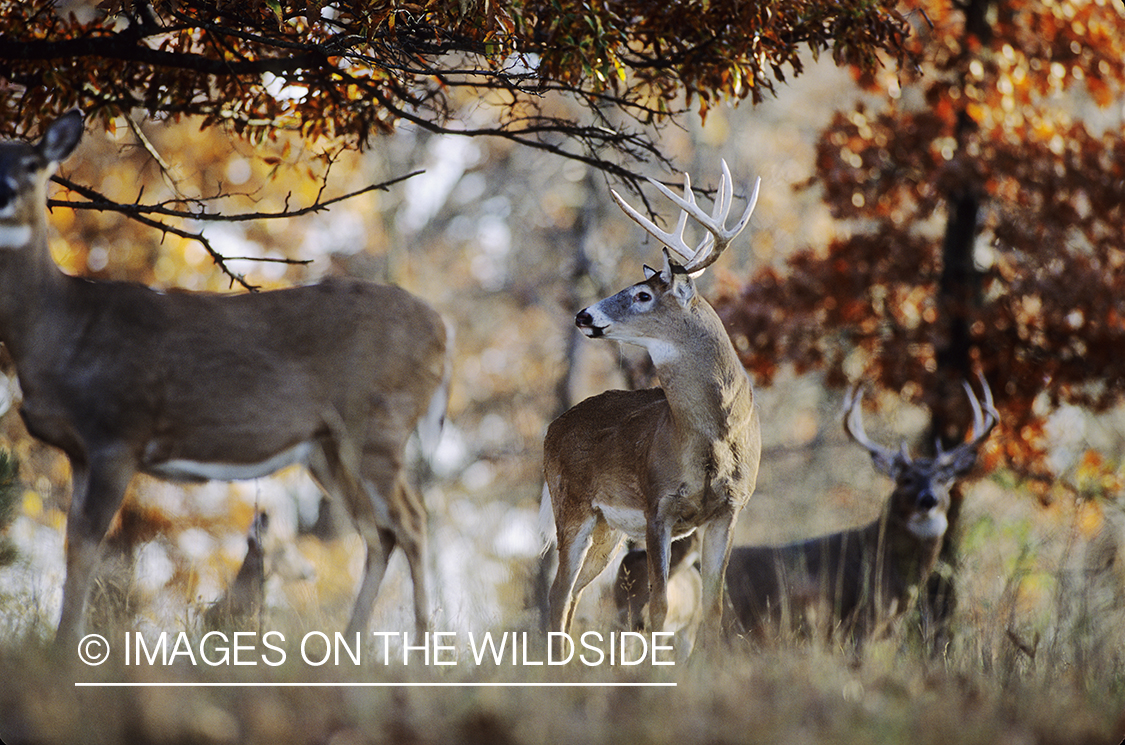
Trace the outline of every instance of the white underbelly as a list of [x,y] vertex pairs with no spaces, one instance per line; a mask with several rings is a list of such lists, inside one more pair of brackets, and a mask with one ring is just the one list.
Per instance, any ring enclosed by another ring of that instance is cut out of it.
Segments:
[[174,459],[145,465],[144,471],[159,478],[178,481],[195,481],[218,480],[224,481],[247,480],[264,477],[290,465],[307,462],[312,446],[311,442],[306,441],[280,452],[261,462],[252,463],[204,462],[185,459]]
[[593,505],[603,516],[612,527],[625,533],[631,538],[645,540],[647,523],[644,511],[639,509],[607,505],[595,501]]
[[[627,534],[628,537],[643,543],[647,540],[647,521],[644,511],[640,509],[614,506],[594,501],[592,506],[599,511],[610,526]],[[696,530],[696,526],[690,526],[678,525],[672,535],[672,539],[678,539],[688,536]]]

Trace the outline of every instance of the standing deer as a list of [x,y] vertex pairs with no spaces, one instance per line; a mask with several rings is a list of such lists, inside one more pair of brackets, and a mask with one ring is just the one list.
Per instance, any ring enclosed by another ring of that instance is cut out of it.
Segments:
[[805,631],[820,630],[844,639],[860,641],[885,629],[906,612],[911,600],[934,571],[948,524],[951,486],[976,464],[977,450],[1000,419],[986,381],[981,376],[984,398],[983,408],[968,383],[964,384],[975,416],[969,439],[946,453],[939,445],[936,457],[910,459],[904,443],[898,452],[875,444],[864,432],[861,410],[862,393],[855,392],[847,398],[844,425],[848,436],[869,451],[876,469],[893,479],[895,485],[878,518],[868,525],[783,546],[738,547],[733,550],[727,572],[727,584],[734,613],[742,629],[754,637],[789,628]]
[[[718,638],[723,600],[723,573],[727,564],[734,522],[755,488],[760,453],[760,430],[751,383],[716,312],[698,293],[692,278],[713,263],[748,223],[759,191],[757,184],[742,217],[732,229],[724,227],[733,195],[731,176],[724,161],[722,180],[711,216],[697,205],[686,173],[683,198],[650,179],[682,211],[674,232],[663,232],[613,192],[614,199],[627,214],[665,245],[662,270],[644,267],[646,279],[577,313],[576,324],[587,336],[635,344],[648,350],[663,388],[631,391],[608,391],[577,404],[549,425],[544,444],[544,468],[557,535],[558,570],[549,595],[549,630],[567,633],[580,592],[607,566],[626,536],[642,541],[648,550],[651,629],[663,628],[666,613],[670,542],[704,527],[701,550],[704,643]],[[709,232],[694,250],[687,245],[683,233],[689,215]],[[682,265],[670,257],[669,248],[686,261]]]
[[411,431],[435,436],[444,414],[449,370],[446,324],[436,311],[400,288],[347,279],[263,293],[232,295],[159,291],[133,284],[87,280],[62,274],[47,249],[46,184],[57,165],[75,149],[84,129],[81,114],[73,111],[52,123],[37,144],[0,142],[0,338],[9,348],[23,392],[21,413],[30,434],[67,454],[74,474],[67,526],[66,575],[56,643],[70,647],[82,633],[90,579],[103,537],[135,472],[183,481],[254,479],[294,463],[305,463],[324,491],[345,501],[367,548],[364,573],[347,631],[364,632],[391,551],[398,545],[406,554],[413,584],[416,629],[428,627],[425,573],[425,508],[404,475],[404,449]]
[[[904,447],[897,452],[877,445],[866,436],[862,423],[861,394],[852,394],[846,402],[845,429],[851,438],[869,451],[877,469],[894,479],[895,487],[876,520],[866,526],[779,546],[748,546],[732,548],[725,579],[735,622],[727,621],[726,629],[761,638],[791,629],[807,633],[814,630],[859,641],[889,626],[906,611],[910,601],[935,568],[946,529],[952,484],[975,465],[976,451],[998,421],[990,390],[982,377],[984,407],[965,383],[974,413],[974,424],[969,440],[948,452],[939,451],[935,458],[910,459]],[[642,551],[633,551],[623,561],[614,585],[618,613],[634,612],[648,602]],[[672,572],[689,576],[694,572],[689,546],[677,554],[687,560],[673,563]]]

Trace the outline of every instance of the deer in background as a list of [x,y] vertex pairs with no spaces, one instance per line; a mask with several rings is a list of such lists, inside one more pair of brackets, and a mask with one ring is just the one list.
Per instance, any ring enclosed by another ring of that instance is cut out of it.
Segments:
[[[844,425],[849,436],[869,451],[876,469],[894,479],[895,485],[878,518],[866,526],[779,546],[733,547],[725,577],[733,616],[726,619],[727,630],[763,639],[791,630],[805,633],[820,631],[826,636],[860,641],[885,629],[901,617],[935,568],[947,526],[951,486],[975,465],[977,449],[999,420],[988,385],[982,376],[983,406],[966,382],[965,386],[975,417],[969,440],[947,452],[940,450],[934,458],[910,459],[904,445],[897,452],[874,443],[864,432],[861,410],[862,393],[854,393],[846,399]],[[647,602],[642,551],[633,551],[623,561],[615,583],[615,598],[619,613],[637,610]],[[678,552],[686,561],[672,569],[677,575],[694,573],[689,546]]]
[[202,616],[202,626],[209,631],[231,628],[241,630],[259,630],[259,621],[265,598],[266,567],[267,559],[264,543],[265,535],[269,528],[269,516],[267,512],[258,510],[247,533],[247,552],[236,574],[223,594],[205,610]]
[[[701,550],[704,642],[718,638],[723,600],[723,580],[736,519],[755,488],[760,454],[760,429],[751,383],[718,316],[697,291],[692,278],[712,264],[748,224],[759,191],[756,185],[745,212],[733,228],[724,227],[733,196],[732,178],[724,161],[721,184],[710,216],[697,205],[686,173],[683,198],[650,179],[682,211],[673,232],[663,232],[613,192],[614,199],[626,213],[665,245],[661,270],[644,267],[645,280],[578,312],[575,323],[587,336],[635,344],[648,351],[663,387],[645,390],[608,391],[577,404],[550,424],[544,442],[544,469],[557,538],[558,570],[549,594],[549,630],[568,633],[579,594],[606,567],[627,535],[647,547],[650,628],[662,628],[666,617],[670,542],[703,527]],[[708,232],[694,250],[688,246],[683,233],[689,215]],[[684,259],[683,265],[671,258],[668,248]]]
[[854,392],[846,399],[844,425],[849,437],[868,451],[877,470],[894,480],[894,487],[879,516],[868,525],[783,546],[740,547],[733,550],[726,576],[731,603],[740,628],[754,637],[794,627],[804,631],[820,630],[839,638],[860,641],[885,629],[901,617],[935,568],[947,527],[951,486],[976,465],[977,450],[1000,419],[987,384],[982,375],[983,407],[968,383],[964,383],[975,418],[967,440],[950,451],[939,449],[933,458],[910,458],[904,442],[898,451],[880,446],[865,434],[861,412],[862,392]]
[[67,522],[66,574],[56,644],[71,648],[82,634],[90,580],[105,533],[135,472],[183,481],[254,479],[295,463],[304,463],[324,491],[345,501],[367,548],[363,575],[347,631],[365,631],[390,552],[397,546],[406,553],[413,585],[415,620],[419,633],[429,625],[425,575],[426,508],[403,474],[406,439],[417,428],[424,439],[435,440],[444,416],[449,374],[448,330],[439,313],[401,288],[350,279],[331,279],[309,286],[241,295],[156,291],[140,285],[75,278],[59,271],[48,250],[45,187],[56,166],[76,148],[83,131],[82,115],[73,111],[50,124],[38,143],[0,142],[0,337],[12,355],[23,394],[21,413],[31,435],[64,451],[72,466],[72,493]]
[[[697,566],[699,556],[697,536],[693,534],[672,542],[669,554],[669,577],[667,585],[668,609],[662,629],[652,629],[675,634],[675,647],[677,656],[686,656],[693,646],[700,619],[701,578]],[[644,549],[632,548],[622,557],[612,590],[613,599],[617,612],[617,626],[625,631],[645,632],[649,589],[647,563],[647,553]]]

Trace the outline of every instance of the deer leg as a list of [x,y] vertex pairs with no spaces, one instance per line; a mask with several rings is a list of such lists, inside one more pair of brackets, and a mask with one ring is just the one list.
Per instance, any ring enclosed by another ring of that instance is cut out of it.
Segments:
[[389,530],[380,530],[372,525],[364,525],[360,531],[364,541],[366,550],[364,572],[351,617],[345,631],[346,638],[353,638],[356,633],[365,634],[382,579],[385,573],[389,557],[395,545],[395,535]]
[[395,503],[401,507],[404,514],[399,514],[393,525],[398,546],[402,548],[407,560],[412,581],[416,630],[417,636],[422,637],[429,628],[429,613],[425,559],[427,554],[426,545],[426,513],[424,504],[417,493],[400,473],[396,486],[399,499]]
[[[389,530],[380,530],[379,522],[390,523],[386,502],[381,502],[373,495],[369,497],[359,470],[360,457],[339,417],[332,411],[332,417],[325,416],[330,430],[329,434],[321,438],[309,461],[309,469],[314,479],[330,497],[341,499],[348,508],[354,524],[364,542],[365,556],[363,576],[346,632],[349,637],[357,633],[365,633],[377,593],[391,552],[395,544],[395,534]],[[380,505],[384,512],[383,516],[377,513]]]
[[426,589],[425,566],[426,542],[425,509],[418,495],[407,484],[401,468],[402,459],[401,450],[382,444],[368,447],[363,460],[364,475],[361,494],[357,498],[368,502],[356,508],[373,519],[373,524],[378,526],[383,548],[381,558],[374,556],[369,530],[364,534],[368,544],[369,560],[365,569],[365,575],[348,630],[364,630],[391,552],[396,545],[402,549],[407,559],[412,581],[414,598],[415,628],[420,636],[429,628],[429,614]]
[[671,531],[662,519],[649,520],[646,533],[647,564],[649,579],[649,631],[663,631],[668,608],[667,589],[669,574]]
[[121,503],[134,470],[125,458],[108,455],[94,458],[88,466],[75,459],[72,463],[72,496],[67,522],[66,575],[63,590],[62,609],[55,641],[56,649],[73,648],[83,634],[86,604],[89,596],[91,576],[98,563],[101,543]]
[[591,544],[579,573],[572,592],[572,600],[567,621],[567,628],[571,625],[575,608],[583,591],[606,567],[617,553],[624,540],[624,535],[610,527],[604,519],[599,518],[596,522],[591,535]]
[[549,594],[550,618],[549,630],[555,632],[569,632],[573,609],[575,584],[592,543],[593,533],[599,517],[591,511],[573,528],[568,529],[567,525],[559,522],[557,529],[558,565],[555,578]]
[[701,625],[701,640],[704,646],[713,646],[719,641],[722,623],[724,578],[732,546],[733,531],[737,515],[736,510],[726,510],[717,516],[705,527],[700,556],[702,588],[701,595],[702,612]]

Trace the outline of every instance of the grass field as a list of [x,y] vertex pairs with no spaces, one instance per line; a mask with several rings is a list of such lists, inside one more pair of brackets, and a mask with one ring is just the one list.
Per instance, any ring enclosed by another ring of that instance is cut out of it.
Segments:
[[[534,665],[545,659],[540,636],[532,631],[527,651],[477,665],[465,634],[450,634],[427,666],[420,650],[410,651],[404,667],[400,645],[392,646],[389,663],[378,638],[362,648],[358,666],[346,653],[322,665],[302,662],[299,642],[308,630],[287,631],[268,640],[287,655],[282,665],[279,654],[249,635],[237,659],[254,665],[207,664],[221,659],[223,636],[201,647],[201,634],[185,633],[177,656],[171,634],[161,656],[152,638],[127,666],[122,659],[125,634],[106,632],[116,654],[100,667],[83,666],[69,653],[53,656],[44,640],[50,629],[13,623],[0,650],[0,735],[5,742],[164,743],[686,743],[1119,743],[1125,735],[1125,677],[1121,668],[1123,626],[1087,622],[1061,606],[1045,633],[1067,632],[1067,639],[1003,642],[1015,632],[1008,619],[993,615],[1004,629],[959,627],[956,644],[941,658],[924,654],[908,629],[868,646],[860,657],[813,643],[752,650],[738,643],[712,654],[699,653],[686,664],[653,666],[649,657],[639,665]],[[328,651],[322,639],[313,635],[305,653],[315,663]],[[133,687],[103,687],[107,683],[130,683]],[[661,687],[622,684],[673,684]]]
[[[174,600],[156,625],[145,600],[97,617],[93,630],[105,635],[114,653],[104,665],[85,666],[72,650],[51,654],[52,614],[29,597],[0,596],[0,740],[13,743],[528,743],[1040,743],[1118,745],[1125,736],[1125,601],[1120,534],[1105,530],[1113,521],[1082,504],[1058,502],[1044,509],[1027,496],[1014,497],[1002,478],[975,483],[963,517],[958,603],[950,646],[937,656],[923,649],[909,622],[856,655],[821,643],[793,642],[755,649],[742,642],[676,665],[585,663],[545,666],[543,641],[523,603],[529,566],[511,569],[512,591],[491,623],[471,622],[477,647],[483,632],[527,634],[528,647],[497,661],[477,661],[464,624],[444,639],[428,665],[417,649],[402,664],[401,630],[409,627],[408,585],[391,576],[380,603],[394,613],[376,616],[374,628],[396,629],[387,662],[380,637],[370,637],[357,664],[346,654],[318,665],[302,661],[299,642],[312,631],[306,655],[315,663],[327,650],[316,630],[331,634],[344,625],[353,583],[325,576],[340,586],[337,599],[322,585],[306,612],[269,611],[261,627],[285,637],[243,637],[238,666],[214,641],[233,641],[232,631],[207,643],[185,609],[191,601]],[[609,629],[609,614],[592,587],[583,620],[587,628]],[[155,644],[160,629],[169,629],[163,653]],[[144,629],[145,649],[136,649],[136,629]],[[125,664],[126,633],[130,633],[130,664]],[[347,538],[332,551],[348,550]],[[750,525],[767,521],[750,514]]]
[[[66,674],[39,649],[5,650],[0,662],[7,673],[0,689],[0,730],[5,742],[170,743],[184,742],[399,743],[678,743],[682,742],[735,743],[1118,743],[1125,731],[1125,711],[1120,681],[1076,680],[1065,672],[1030,671],[1017,675],[988,675],[975,666],[950,662],[925,662],[889,647],[879,647],[857,663],[826,650],[807,648],[750,653],[732,651],[668,670],[496,668],[408,668],[375,664],[356,669],[306,667],[300,664],[221,675],[192,668],[77,669]],[[248,683],[340,683],[329,687],[184,687],[82,688],[71,685],[74,677],[85,682],[186,683],[229,681]],[[602,687],[605,682],[675,682],[675,687]],[[587,686],[545,688],[530,683],[576,682]],[[487,684],[467,687],[416,687],[420,684]],[[361,682],[385,687],[354,687]]]

